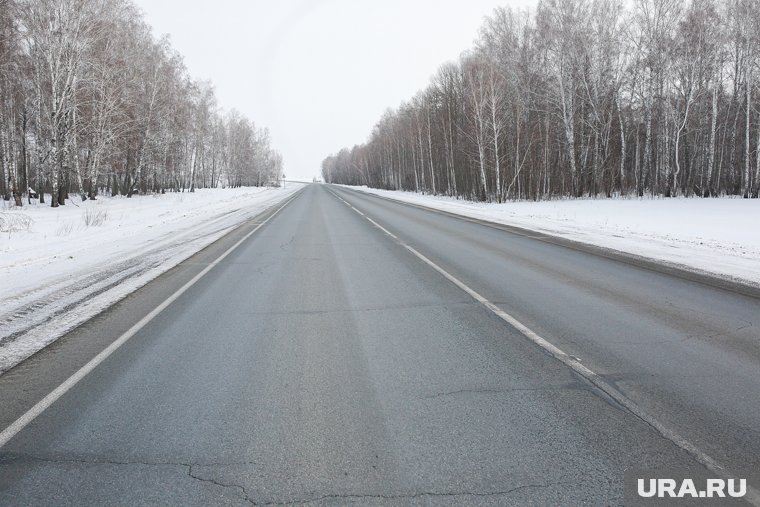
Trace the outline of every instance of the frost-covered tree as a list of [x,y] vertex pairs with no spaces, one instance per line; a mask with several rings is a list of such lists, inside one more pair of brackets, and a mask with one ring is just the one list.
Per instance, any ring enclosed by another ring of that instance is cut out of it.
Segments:
[[44,203],[46,193],[52,206],[64,205],[71,192],[83,199],[95,199],[101,193],[132,195],[139,193],[192,190],[206,186],[260,185],[279,180],[283,160],[272,148],[268,134],[237,114],[226,114],[218,108],[212,84],[191,80],[180,56],[166,39],[155,39],[140,10],[129,0],[0,0],[0,192],[5,200],[12,198],[21,206],[23,193]]
[[673,196],[739,195],[757,198],[760,182],[760,0],[633,0],[542,0],[533,12],[499,8],[484,22],[475,45],[458,62],[444,64],[427,87],[397,109],[386,112],[370,135],[367,143],[342,150],[324,160],[323,175],[326,181],[423,191],[493,201],[627,193]]

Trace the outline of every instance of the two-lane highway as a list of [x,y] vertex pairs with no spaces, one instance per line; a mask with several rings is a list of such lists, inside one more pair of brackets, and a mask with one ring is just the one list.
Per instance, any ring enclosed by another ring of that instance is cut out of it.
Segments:
[[669,275],[533,238],[531,233],[522,235],[505,232],[497,226],[483,225],[357,193],[338,189],[337,193],[469,286],[570,355],[575,356],[650,415],[712,457],[733,470],[760,466],[760,299]]
[[[757,332],[759,300],[486,226],[339,188],[312,184],[87,375],[0,448],[0,505],[239,505],[308,502],[331,504],[621,504],[625,470],[690,470],[705,475],[699,452],[736,471],[760,466],[760,345]],[[596,374],[647,416],[633,412],[477,300],[451,279],[461,283]],[[0,406],[4,406],[11,386],[31,385],[24,410],[40,398],[31,384],[42,370],[60,367],[50,352],[0,377]],[[112,332],[104,320],[87,331],[100,336]],[[673,432],[664,435],[652,421]]]

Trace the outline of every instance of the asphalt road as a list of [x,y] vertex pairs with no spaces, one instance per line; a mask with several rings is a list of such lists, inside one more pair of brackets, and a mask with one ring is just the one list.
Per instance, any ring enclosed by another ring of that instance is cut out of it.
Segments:
[[[622,504],[625,471],[690,469],[696,475],[711,475],[696,456],[701,452],[737,473],[753,473],[760,465],[760,301],[755,298],[494,227],[326,185],[310,185],[261,228],[0,449],[0,505],[239,505],[284,503],[359,504],[529,505]],[[0,378],[0,423],[3,429],[239,238],[240,232],[196,256],[108,312]],[[407,245],[595,373],[641,412],[637,414],[543,349],[413,253]],[[393,239],[356,210],[397,236]]]

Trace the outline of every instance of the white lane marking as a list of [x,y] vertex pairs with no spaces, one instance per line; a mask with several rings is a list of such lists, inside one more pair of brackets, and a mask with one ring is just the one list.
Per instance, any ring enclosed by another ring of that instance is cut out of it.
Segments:
[[[494,304],[415,249],[401,240],[394,234],[331,190],[332,194],[410,252],[474,299],[537,345],[590,382],[663,436],[688,453],[709,470],[725,479],[736,478],[728,469],[689,441],[661,423],[601,377],[578,360],[543,338],[517,319]],[[744,499],[756,506],[760,507],[760,491],[747,484],[747,493]]]
[[218,257],[205,268],[124,333],[107,347],[21,416],[0,433],[0,449],[4,445],[80,381],[139,331],[225,258],[275,216],[301,193],[298,192],[286,201],[273,213]]

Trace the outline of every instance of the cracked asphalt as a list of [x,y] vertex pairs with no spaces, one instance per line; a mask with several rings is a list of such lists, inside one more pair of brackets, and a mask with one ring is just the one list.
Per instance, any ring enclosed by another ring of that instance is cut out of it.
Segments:
[[[305,504],[334,505],[615,505],[624,503],[623,477],[626,470],[689,469],[702,476],[706,470],[688,453],[531,342],[332,195],[336,193],[555,345],[575,356],[648,413],[720,461],[736,469],[758,468],[760,452],[760,347],[757,330],[758,299],[482,225],[338,188],[312,184],[283,210],[0,450],[0,505],[244,505]],[[0,425],[6,426],[211,260],[236,238],[233,234],[62,340],[0,377]]]

